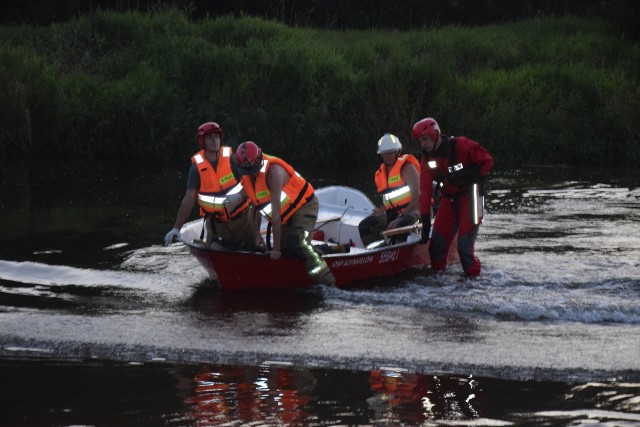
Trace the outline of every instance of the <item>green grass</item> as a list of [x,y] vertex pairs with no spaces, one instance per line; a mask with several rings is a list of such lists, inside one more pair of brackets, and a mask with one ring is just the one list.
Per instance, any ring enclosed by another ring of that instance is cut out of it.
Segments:
[[621,39],[604,21],[573,18],[548,18],[475,28],[449,27],[419,31],[336,31],[296,28],[256,18],[224,17],[191,23],[181,12],[167,11],[151,15],[132,13],[100,13],[43,28],[22,26],[0,28],[0,155],[40,154],[108,158],[147,159],[161,163],[182,163],[195,149],[195,128],[204,121],[217,120],[225,128],[226,143],[236,146],[244,140],[254,140],[266,150],[290,161],[313,161],[342,164],[370,164],[375,161],[375,142],[385,131],[398,134],[408,151],[418,152],[409,139],[412,123],[426,116],[436,116],[446,134],[465,135],[484,144],[502,166],[545,164],[632,166],[640,161],[640,78],[640,50],[638,44]]

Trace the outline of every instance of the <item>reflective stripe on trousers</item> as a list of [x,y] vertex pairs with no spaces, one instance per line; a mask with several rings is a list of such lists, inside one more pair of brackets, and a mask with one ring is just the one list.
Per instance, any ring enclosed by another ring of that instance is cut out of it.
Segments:
[[446,269],[448,252],[454,237],[458,232],[458,250],[462,267],[467,275],[476,276],[480,274],[481,264],[479,260],[474,254],[474,246],[479,227],[473,223],[470,213],[469,198],[467,194],[453,200],[443,196],[434,222],[430,244],[431,266],[432,270],[440,271]]
[[316,196],[298,209],[290,219],[288,223],[282,227],[281,250],[289,256],[293,256],[302,260],[307,271],[314,282],[320,284],[333,285],[335,280],[324,259],[315,250],[311,244],[311,234],[316,221],[319,208],[319,203]]

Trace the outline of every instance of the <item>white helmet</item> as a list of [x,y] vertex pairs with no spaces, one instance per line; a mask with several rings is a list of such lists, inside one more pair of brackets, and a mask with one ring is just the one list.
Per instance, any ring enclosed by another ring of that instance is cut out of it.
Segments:
[[398,152],[402,149],[402,145],[398,137],[394,135],[389,133],[385,133],[378,141],[378,147],[377,154],[380,154],[392,152]]

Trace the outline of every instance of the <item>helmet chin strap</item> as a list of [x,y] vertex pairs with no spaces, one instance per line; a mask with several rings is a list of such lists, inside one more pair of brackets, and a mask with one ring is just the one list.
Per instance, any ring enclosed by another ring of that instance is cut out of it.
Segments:
[[432,153],[436,151],[435,146],[437,144],[434,144],[433,148],[431,150],[427,151],[426,149],[422,149],[423,154],[427,155],[427,156]]
[[220,148],[217,150],[209,150],[205,148],[205,152],[208,153],[209,159],[209,160],[213,162],[217,162],[219,158],[219,154]]
[[434,143],[433,148],[429,151],[428,151],[424,149],[422,150],[425,155],[428,155],[436,152],[442,143],[441,135],[438,135],[438,140]]

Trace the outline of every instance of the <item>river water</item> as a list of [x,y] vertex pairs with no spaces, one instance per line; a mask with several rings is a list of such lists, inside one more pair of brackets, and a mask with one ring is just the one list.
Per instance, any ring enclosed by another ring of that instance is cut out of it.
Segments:
[[[3,165],[0,184],[0,358],[2,425],[537,425],[640,426],[640,176],[634,171],[590,171],[556,168],[497,170],[488,184],[487,213],[475,247],[484,267],[480,278],[466,278],[458,264],[438,275],[422,270],[364,283],[343,291],[319,286],[300,291],[220,292],[183,245],[161,246],[163,236],[171,226],[184,190],[186,171],[148,172],[137,166],[33,164],[23,161]],[[346,184],[372,194],[371,170],[349,174],[300,167],[316,186]]]

